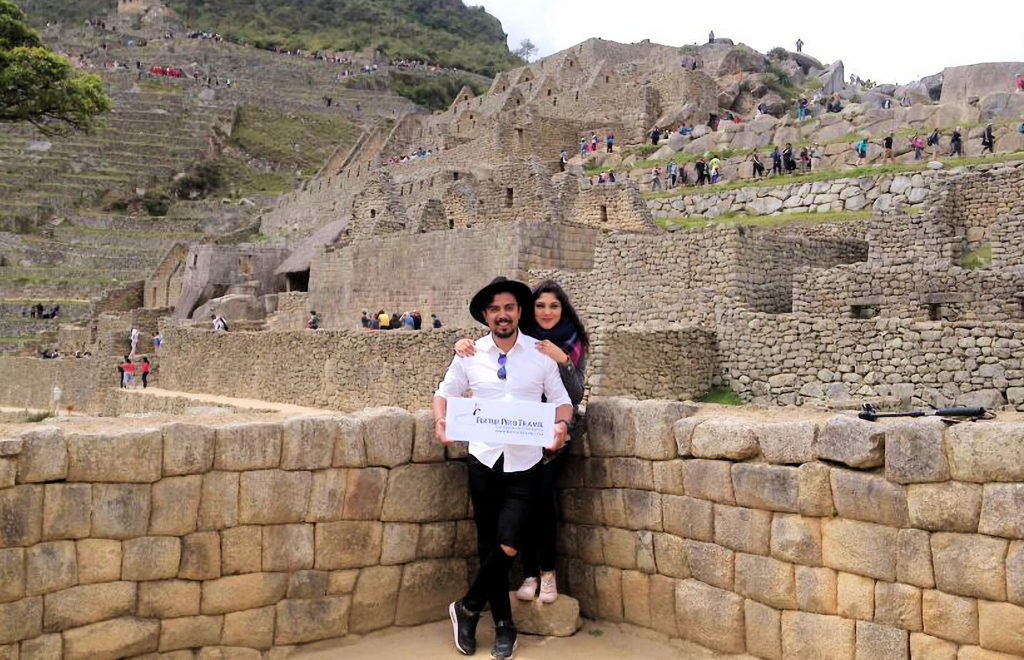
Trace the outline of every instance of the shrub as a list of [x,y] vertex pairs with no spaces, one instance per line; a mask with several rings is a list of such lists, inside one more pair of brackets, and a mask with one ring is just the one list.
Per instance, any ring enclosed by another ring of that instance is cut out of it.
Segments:
[[177,199],[198,199],[218,189],[221,185],[223,179],[221,169],[218,163],[210,161],[204,161],[194,166],[182,177],[177,178],[172,184],[171,192]]
[[768,52],[768,58],[779,61],[783,61],[789,58],[789,53],[786,48],[780,47],[775,47]]
[[165,194],[157,192],[147,192],[142,199],[142,205],[150,216],[159,217],[167,215],[172,201],[170,197]]

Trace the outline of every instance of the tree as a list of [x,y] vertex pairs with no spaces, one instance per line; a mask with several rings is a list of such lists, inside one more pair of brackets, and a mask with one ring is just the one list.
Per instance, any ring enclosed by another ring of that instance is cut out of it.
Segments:
[[514,55],[524,60],[529,61],[533,55],[535,55],[538,49],[529,38],[525,38],[520,42],[520,46],[512,52]]
[[99,76],[82,74],[74,70],[70,62],[45,47],[36,31],[27,25],[24,13],[10,0],[0,0],[0,122],[29,122],[45,134],[58,134],[73,130],[89,131],[94,127],[97,116],[112,109],[112,102],[103,90]]

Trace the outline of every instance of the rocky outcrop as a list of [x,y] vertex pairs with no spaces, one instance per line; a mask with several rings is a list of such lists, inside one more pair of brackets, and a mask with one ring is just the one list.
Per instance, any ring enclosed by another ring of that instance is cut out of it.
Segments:
[[942,72],[943,80],[940,100],[944,104],[967,104],[971,98],[980,98],[992,92],[1012,92],[1014,88],[1014,79],[1017,74],[1024,72],[1024,62],[1002,62],[1000,63],[987,63],[947,68]]

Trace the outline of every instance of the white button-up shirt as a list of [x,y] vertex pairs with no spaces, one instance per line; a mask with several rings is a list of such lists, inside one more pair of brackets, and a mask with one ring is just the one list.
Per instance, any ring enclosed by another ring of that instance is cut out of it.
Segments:
[[[519,332],[515,345],[507,354],[505,380],[499,379],[497,374],[499,367],[498,358],[502,353],[489,334],[475,342],[476,350],[474,355],[469,357],[455,357],[435,395],[446,399],[463,397],[467,390],[471,390],[474,397],[491,400],[499,399],[538,402],[545,396],[548,403],[572,405],[562,382],[557,365],[554,361],[537,350],[538,340]],[[504,453],[504,472],[515,472],[527,470],[539,462],[543,455],[543,447],[521,445],[501,445],[470,441],[468,445],[469,453],[482,463],[491,468]]]

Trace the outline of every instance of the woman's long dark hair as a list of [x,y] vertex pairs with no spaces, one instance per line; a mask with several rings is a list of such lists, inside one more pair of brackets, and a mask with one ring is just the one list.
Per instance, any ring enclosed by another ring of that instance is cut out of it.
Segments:
[[585,354],[589,352],[590,346],[589,337],[584,326],[562,287],[553,280],[545,280],[536,285],[532,290],[534,302],[544,293],[552,293],[562,305],[562,316],[571,323],[581,345],[581,353]]

